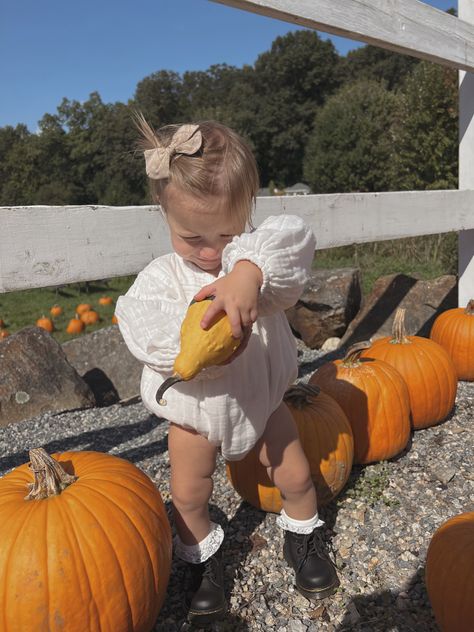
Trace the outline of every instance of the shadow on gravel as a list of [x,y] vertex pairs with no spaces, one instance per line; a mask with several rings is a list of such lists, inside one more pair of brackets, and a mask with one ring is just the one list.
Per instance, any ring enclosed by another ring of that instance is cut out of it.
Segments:
[[[266,544],[264,538],[252,535],[258,526],[265,518],[265,512],[256,509],[243,501],[230,521],[223,512],[214,504],[210,504],[210,514],[211,520],[218,523],[223,527],[225,534],[223,549],[225,590],[228,603],[231,611],[230,603],[235,578],[245,574],[243,568],[246,558]],[[155,632],[165,632],[192,631],[200,629],[220,631],[245,632],[249,630],[248,624],[237,614],[228,612],[223,620],[202,629],[188,623],[182,597],[186,580],[186,563],[173,556],[170,581],[168,587],[166,599],[155,626]],[[173,524],[171,502],[167,501],[166,506],[171,524]],[[260,593],[257,591],[252,594],[251,600],[259,599]],[[242,602],[239,608],[245,608],[249,602]]]
[[342,623],[336,628],[335,632],[439,632],[429,601],[424,581],[424,568],[419,568],[401,592],[385,590],[365,595],[354,596],[346,605],[346,611]]
[[[134,439],[145,435],[165,421],[153,415],[149,415],[146,419],[140,422],[109,427],[80,433],[76,435],[53,440],[39,446],[35,444],[22,450],[0,458],[0,474],[29,461],[28,448],[43,447],[49,454],[71,450],[88,450],[102,452],[108,452],[113,448]],[[167,436],[160,440],[133,448],[124,450],[115,454],[136,463],[148,457],[160,455],[167,450]]]

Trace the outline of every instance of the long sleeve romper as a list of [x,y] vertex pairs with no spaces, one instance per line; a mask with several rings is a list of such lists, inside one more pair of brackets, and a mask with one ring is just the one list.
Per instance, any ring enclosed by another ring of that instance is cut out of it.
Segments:
[[205,369],[194,379],[176,384],[166,392],[166,406],[157,404],[155,395],[162,382],[173,373],[173,364],[180,347],[180,327],[193,296],[204,286],[215,281],[215,277],[173,253],[156,258],[140,273],[126,294],[118,299],[116,310],[120,331],[131,353],[144,363],[141,385],[141,397],[146,408],[158,416],[196,431],[220,448],[225,460],[240,460],[253,447],[264,431],[268,418],[279,405],[287,388],[297,378],[297,354],[295,341],[283,310],[295,304],[302,292],[314,254],[316,240],[311,230],[297,216],[282,215],[269,217],[255,231],[237,236],[223,249],[221,276],[229,273],[239,260],[249,260],[261,269],[263,277],[258,303],[258,317],[253,326],[247,348],[231,364]]

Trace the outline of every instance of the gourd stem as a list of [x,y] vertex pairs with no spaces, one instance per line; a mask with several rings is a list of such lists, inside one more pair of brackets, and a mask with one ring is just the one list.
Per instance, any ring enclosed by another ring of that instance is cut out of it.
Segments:
[[474,315],[474,299],[470,299],[465,309],[465,314],[470,315]]
[[183,381],[183,380],[179,375],[175,374],[164,381],[159,388],[156,394],[156,400],[158,404],[162,406],[166,405],[166,400],[163,399],[163,395],[167,389],[173,385],[178,382]]
[[410,342],[406,335],[405,324],[405,308],[398,308],[396,311],[393,323],[392,330],[393,339],[391,341],[392,343],[397,344],[409,344]]
[[357,343],[356,343],[349,348],[345,356],[342,361],[342,365],[346,368],[355,368],[361,364],[360,360],[360,356],[363,350],[370,348],[371,344],[369,341],[362,341]]
[[77,480],[76,476],[68,474],[59,463],[54,459],[42,448],[34,448],[29,451],[30,463],[30,468],[33,472],[34,476],[34,482],[28,484],[29,494],[24,498],[27,500],[38,500],[48,498],[59,494],[70,485]]
[[311,403],[311,399],[317,397],[321,390],[318,386],[304,383],[298,383],[288,388],[283,397],[284,401],[287,402],[298,409],[302,409]]

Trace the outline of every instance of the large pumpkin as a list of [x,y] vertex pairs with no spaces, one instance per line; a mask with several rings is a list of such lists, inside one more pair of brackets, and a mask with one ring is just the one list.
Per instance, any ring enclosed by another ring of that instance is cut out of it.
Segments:
[[[295,420],[302,446],[310,466],[312,478],[316,487],[318,507],[325,505],[341,491],[348,479],[353,461],[353,441],[351,428],[346,416],[339,405],[329,396],[313,386],[299,384],[288,389],[284,398]],[[254,506],[265,511],[279,513],[282,507],[280,492],[273,484],[268,476],[266,469],[260,462],[255,450],[253,450],[240,461],[231,461],[227,463],[227,475],[234,488],[245,500]]]
[[370,348],[362,352],[361,357],[370,357],[384,361],[396,368],[403,377],[407,385],[410,397],[411,418],[414,429],[420,429],[435,425],[445,419],[454,407],[457,388],[457,374],[453,363],[447,352],[437,343],[427,338],[413,335],[406,335],[404,321],[405,309],[399,308],[396,312],[393,325],[392,336],[384,337],[375,341]]
[[325,363],[311,376],[309,382],[318,386],[337,401],[346,414],[352,427],[354,438],[354,463],[365,464],[390,458],[401,452],[407,445],[410,435],[410,415],[408,390],[405,381],[398,371],[384,361],[360,357],[362,351],[370,346],[368,342],[352,345],[344,358]]
[[465,308],[456,308],[447,310],[439,315],[436,319],[430,333],[430,338],[440,344],[448,353],[452,359],[456,368],[457,373],[459,380],[474,381],[474,300],[470,300]]
[[18,467],[0,479],[0,593],[2,597],[2,632],[151,632],[164,599],[170,572],[171,558],[171,531],[161,496],[150,479],[130,462],[111,455],[94,452],[67,452],[51,457],[41,447],[30,451],[31,467],[26,464]]
[[471,632],[474,628],[474,512],[469,512],[452,517],[439,527],[431,539],[427,553],[425,575],[428,595],[438,624],[442,632]]

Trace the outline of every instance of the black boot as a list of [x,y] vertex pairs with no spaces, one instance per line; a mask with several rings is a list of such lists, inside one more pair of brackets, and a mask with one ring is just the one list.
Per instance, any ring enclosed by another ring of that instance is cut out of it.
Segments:
[[334,593],[339,583],[336,570],[329,558],[320,528],[315,528],[311,534],[301,534],[285,531],[285,537],[283,553],[286,561],[295,571],[296,586],[299,592],[309,599],[320,600]]
[[188,567],[191,577],[190,584],[185,596],[186,605],[189,609],[188,614],[189,621],[198,624],[206,624],[220,619],[225,613],[227,609],[227,605],[224,592],[224,584],[222,558],[222,551],[221,547],[216,553],[203,563],[198,564],[188,563]]

